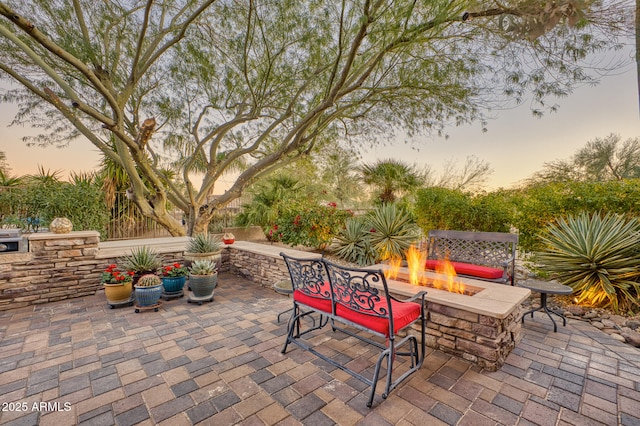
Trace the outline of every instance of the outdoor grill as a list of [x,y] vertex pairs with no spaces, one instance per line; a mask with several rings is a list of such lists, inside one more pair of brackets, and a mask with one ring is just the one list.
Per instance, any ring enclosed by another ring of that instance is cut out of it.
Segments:
[[0,254],[4,253],[25,251],[23,249],[23,239],[21,235],[21,231],[18,229],[0,229]]

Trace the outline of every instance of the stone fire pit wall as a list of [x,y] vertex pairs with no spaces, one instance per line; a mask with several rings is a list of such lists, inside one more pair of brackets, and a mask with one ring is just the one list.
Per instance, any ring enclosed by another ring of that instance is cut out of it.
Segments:
[[514,311],[502,319],[463,310],[433,302],[428,302],[428,314],[426,343],[428,347],[441,350],[472,362],[491,371],[495,371],[502,367],[507,356],[521,340],[521,316],[522,308],[519,304]]

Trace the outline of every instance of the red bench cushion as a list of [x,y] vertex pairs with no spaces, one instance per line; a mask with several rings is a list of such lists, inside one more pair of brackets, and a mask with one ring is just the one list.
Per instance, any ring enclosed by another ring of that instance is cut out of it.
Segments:
[[[450,262],[457,274],[467,275],[472,276],[489,279],[498,279],[503,277],[503,270],[500,269],[460,262]],[[426,269],[436,270],[443,265],[444,265],[445,261],[439,260],[427,260],[425,265]]]
[[328,296],[326,298],[321,296],[317,294],[307,294],[297,288],[294,292],[293,295],[294,300],[300,303],[311,307],[318,310],[330,313],[332,312],[332,303],[330,297],[330,287],[329,282],[324,282],[319,289],[321,294],[325,294]]
[[[360,325],[366,328],[377,332],[389,337],[389,319],[373,315],[371,311],[355,311],[337,302],[336,307],[336,315]],[[419,318],[421,309],[420,304],[411,302],[400,302],[393,300],[391,301],[394,321],[394,335],[402,328]],[[387,305],[385,299],[375,303],[374,311],[379,312],[380,309],[386,309]]]

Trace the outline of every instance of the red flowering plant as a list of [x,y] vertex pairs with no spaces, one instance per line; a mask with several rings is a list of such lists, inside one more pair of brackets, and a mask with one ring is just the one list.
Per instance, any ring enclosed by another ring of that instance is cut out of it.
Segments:
[[322,204],[312,199],[289,203],[276,220],[276,224],[271,228],[278,231],[278,236],[281,241],[292,246],[301,245],[312,247],[319,249],[324,249],[335,237],[344,226],[345,220],[349,217],[353,216],[353,212],[337,208],[337,204],[333,202]]
[[171,265],[164,266],[162,269],[162,276],[169,278],[187,276],[188,274],[188,270],[185,266],[180,264],[176,262]]
[[131,271],[127,272],[120,271],[115,264],[110,264],[107,269],[104,270],[101,275],[101,283],[106,284],[123,284],[132,281],[132,277],[135,273]]

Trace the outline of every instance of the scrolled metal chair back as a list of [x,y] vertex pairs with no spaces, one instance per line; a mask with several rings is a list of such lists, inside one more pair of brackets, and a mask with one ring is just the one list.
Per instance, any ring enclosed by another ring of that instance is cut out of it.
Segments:
[[[335,302],[341,304],[350,309],[361,313],[381,317],[388,318],[392,315],[390,302],[388,296],[388,289],[385,277],[382,271],[376,271],[354,268],[347,268],[325,260],[325,264],[329,275],[334,295]],[[374,284],[382,285],[383,290],[377,288]]]
[[281,253],[282,256],[288,268],[294,292],[296,289],[309,296],[327,299],[331,299],[331,293],[328,281],[327,273],[322,258],[316,258],[304,259],[291,257]]

